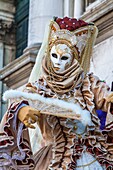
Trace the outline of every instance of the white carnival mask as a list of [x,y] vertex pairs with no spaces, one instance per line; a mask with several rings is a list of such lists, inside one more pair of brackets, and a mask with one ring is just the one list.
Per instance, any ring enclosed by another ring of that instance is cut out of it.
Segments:
[[68,68],[71,64],[73,59],[73,56],[72,51],[67,45],[63,44],[57,44],[59,45],[54,45],[51,49],[50,54],[50,58],[53,65],[53,67],[55,71],[60,73],[61,72]]

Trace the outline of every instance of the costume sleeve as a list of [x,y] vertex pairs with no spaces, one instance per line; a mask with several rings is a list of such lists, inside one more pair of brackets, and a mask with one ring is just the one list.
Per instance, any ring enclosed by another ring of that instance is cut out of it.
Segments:
[[17,103],[12,103],[8,109],[4,117],[4,125],[0,132],[0,169],[2,169],[2,167],[6,167],[9,166],[17,170],[26,169],[33,169],[34,167],[34,162],[32,158],[32,154],[29,139],[28,130],[24,125],[24,124],[17,119],[18,112],[20,108],[26,105],[28,105],[28,102],[26,101],[22,101]]
[[93,75],[91,75],[90,78],[91,86],[91,90],[93,93],[94,97],[94,101],[96,110],[101,110],[105,112],[108,112],[108,110],[110,111],[112,107],[111,108],[112,104],[110,103],[108,103],[106,99],[107,97],[110,93],[110,89],[105,82],[104,82],[100,80],[99,79],[99,78]]

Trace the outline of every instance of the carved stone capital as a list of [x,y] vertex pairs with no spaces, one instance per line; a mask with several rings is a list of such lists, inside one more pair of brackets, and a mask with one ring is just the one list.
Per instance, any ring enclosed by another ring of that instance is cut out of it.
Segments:
[[2,20],[0,20],[0,40],[6,44],[15,45],[15,25],[13,21],[11,22],[6,22]]
[[14,30],[15,26],[14,22],[12,21],[13,22],[9,22],[3,21],[1,18],[0,21],[0,34],[5,35],[6,33],[10,33]]
[[13,31],[11,30],[15,28],[15,25],[13,21],[11,22],[6,22],[1,19],[0,20],[0,31],[8,32],[9,33]]

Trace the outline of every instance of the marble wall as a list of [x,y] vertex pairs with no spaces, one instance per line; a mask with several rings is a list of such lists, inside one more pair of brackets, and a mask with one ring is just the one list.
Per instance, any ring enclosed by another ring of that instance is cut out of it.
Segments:
[[95,72],[93,73],[100,77],[101,80],[105,80],[107,84],[111,87],[111,84],[113,80],[113,36],[109,38],[96,45],[95,46],[93,52],[91,63],[91,67],[90,71]]

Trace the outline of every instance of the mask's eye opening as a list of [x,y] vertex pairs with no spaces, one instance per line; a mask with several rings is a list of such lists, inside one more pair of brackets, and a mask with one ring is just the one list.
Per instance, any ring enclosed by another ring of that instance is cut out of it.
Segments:
[[69,58],[67,56],[63,56],[62,55],[61,60],[67,60]]
[[57,54],[53,53],[52,52],[52,57],[57,58]]

